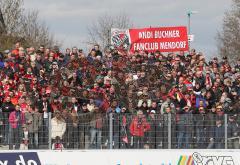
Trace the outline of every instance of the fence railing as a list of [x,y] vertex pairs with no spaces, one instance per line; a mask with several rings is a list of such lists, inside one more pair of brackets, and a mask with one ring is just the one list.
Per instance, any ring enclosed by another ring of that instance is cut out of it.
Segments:
[[240,139],[240,133],[238,116],[221,115],[211,114],[151,114],[147,115],[139,114],[133,114],[111,113],[107,114],[97,113],[91,113],[79,115],[67,114],[53,114],[49,113],[48,116],[41,114],[32,114],[22,120],[20,119],[12,121],[9,120],[9,114],[2,113],[0,119],[0,148],[3,149],[86,149],[145,149],[149,148],[154,149],[225,149],[229,148],[234,149],[239,149]]

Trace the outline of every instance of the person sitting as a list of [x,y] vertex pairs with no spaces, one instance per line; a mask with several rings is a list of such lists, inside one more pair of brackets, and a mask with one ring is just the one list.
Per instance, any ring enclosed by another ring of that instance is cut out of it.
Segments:
[[55,141],[52,145],[52,150],[63,150],[64,148],[63,143],[62,145],[61,138],[58,136],[55,137]]
[[22,138],[22,140],[20,146],[20,150],[28,150],[29,140],[28,138]]

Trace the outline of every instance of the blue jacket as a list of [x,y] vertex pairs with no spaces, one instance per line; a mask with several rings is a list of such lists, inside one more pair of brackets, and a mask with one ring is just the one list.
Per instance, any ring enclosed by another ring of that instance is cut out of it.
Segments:
[[1,69],[4,68],[4,62],[0,62],[0,67]]
[[204,105],[204,108],[206,108],[206,99],[201,96],[198,96],[196,99],[196,108],[199,108],[199,102],[202,101],[203,101]]

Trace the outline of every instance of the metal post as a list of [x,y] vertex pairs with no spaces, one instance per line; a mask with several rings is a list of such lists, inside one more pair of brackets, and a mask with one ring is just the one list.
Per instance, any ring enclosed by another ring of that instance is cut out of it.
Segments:
[[109,124],[109,141],[110,149],[113,149],[113,113],[110,113],[109,116],[109,121],[110,119]]
[[48,147],[51,151],[52,147],[52,143],[51,139],[52,129],[51,131],[52,128],[51,123],[52,113],[50,112],[48,116]]
[[111,29],[108,29],[108,38],[107,43],[108,41],[107,45],[110,45],[111,43]]
[[171,115],[169,112],[168,117],[168,149],[171,149]]
[[224,116],[224,121],[225,135],[225,149],[229,148],[228,147],[228,139],[227,135],[228,131],[227,133],[228,130],[227,128],[228,126],[228,122],[227,124],[228,120],[228,117],[226,113]]
[[[191,33],[191,28],[190,30],[191,26],[190,28],[191,24],[191,12],[189,12],[187,13],[188,17],[188,35],[192,34]],[[190,51],[190,47],[191,49],[190,45],[190,41],[188,42],[189,46],[189,53]]]
[[0,8],[0,34],[5,33],[6,33],[6,26],[3,16],[2,10]]
[[191,15],[190,11],[187,15],[188,15],[188,35],[190,35],[191,31],[190,27],[191,29],[190,25],[191,26],[190,22],[191,24],[190,20],[191,21],[190,19]]

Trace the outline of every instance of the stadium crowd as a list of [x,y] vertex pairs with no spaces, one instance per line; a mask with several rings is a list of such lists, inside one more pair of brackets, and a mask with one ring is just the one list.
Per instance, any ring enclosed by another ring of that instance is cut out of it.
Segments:
[[[22,47],[21,43],[17,42],[13,49],[4,51],[0,55],[0,123],[1,145],[9,145],[9,149],[37,149],[44,144],[48,144],[48,138],[52,139],[52,149],[64,149],[103,148],[111,145],[115,148],[169,148],[169,135],[171,136],[171,148],[224,148],[225,136],[225,114],[227,114],[227,138],[231,139],[228,147],[239,148],[239,133],[240,89],[240,58],[234,65],[230,65],[227,57],[219,58],[215,57],[207,61],[202,53],[193,49],[189,52],[183,52],[163,54],[157,51],[153,53],[141,51],[130,54],[114,49],[106,49],[103,53],[98,45],[94,45],[89,54],[85,54],[82,50],[75,47],[71,49],[67,48],[64,52],[60,52],[59,47],[47,48],[42,45],[38,48],[28,47]],[[112,119],[112,145],[109,137],[109,125]],[[169,124],[171,133],[169,134]]]

